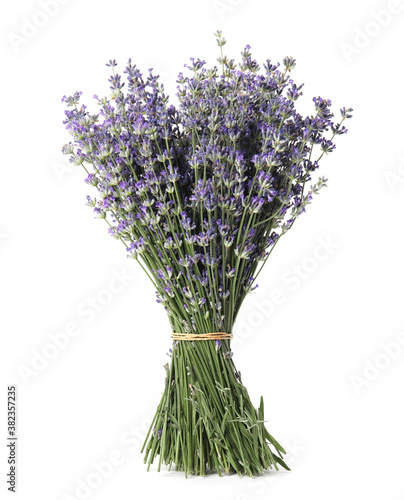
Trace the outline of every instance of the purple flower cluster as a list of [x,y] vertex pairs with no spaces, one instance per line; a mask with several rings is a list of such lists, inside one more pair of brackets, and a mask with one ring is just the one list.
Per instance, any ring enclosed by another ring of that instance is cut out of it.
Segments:
[[[314,97],[314,114],[303,118],[295,109],[295,102],[301,94],[302,85],[298,85],[288,76],[296,61],[288,56],[282,66],[265,61],[262,73],[248,46],[242,52],[240,65],[224,56],[218,59],[222,68],[206,69],[205,61],[194,59],[186,66],[191,74],[178,76],[178,106],[170,104],[158,77],[150,70],[145,78],[130,60],[125,70],[126,84],[114,69],[116,61],[109,61],[112,72],[110,79],[111,97],[95,97],[100,111],[92,115],[80,101],[80,91],[62,99],[67,105],[65,124],[74,140],[63,148],[74,165],[82,165],[88,173],[87,183],[97,188],[98,197],[87,201],[97,217],[107,219],[110,234],[126,245],[129,256],[138,260],[157,289],[157,299],[167,309],[172,327],[177,331],[231,331],[241,304],[247,293],[254,289],[257,275],[281,236],[289,230],[317,192],[325,185],[327,179],[321,178],[306,193],[305,188],[323,155],[334,151],[334,136],[347,132],[342,122],[350,116],[351,109],[341,109],[341,122],[334,123],[329,100]],[[225,41],[217,31],[218,46],[222,47]]]

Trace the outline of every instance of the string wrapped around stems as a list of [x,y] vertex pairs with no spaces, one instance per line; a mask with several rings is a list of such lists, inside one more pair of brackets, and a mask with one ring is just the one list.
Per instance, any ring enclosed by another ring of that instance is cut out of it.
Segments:
[[206,333],[196,334],[184,333],[172,332],[171,336],[173,340],[184,340],[191,341],[198,340],[196,341],[209,340],[214,340],[233,339],[233,333],[218,332]]

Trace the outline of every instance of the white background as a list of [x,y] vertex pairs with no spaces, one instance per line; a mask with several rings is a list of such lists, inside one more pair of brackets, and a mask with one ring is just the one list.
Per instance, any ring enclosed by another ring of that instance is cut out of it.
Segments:
[[[403,377],[404,373],[403,264],[404,253],[403,224],[404,169],[402,67],[404,2],[360,0],[267,2],[263,0],[147,1],[53,1],[52,16],[44,17],[45,5],[35,0],[1,3],[1,179],[0,183],[1,361],[1,497],[6,491],[6,385],[19,384],[19,497],[25,500],[137,498],[143,496],[226,500],[271,499],[403,499],[404,431]],[[122,70],[129,56],[142,69],[156,67],[174,103],[177,74],[192,55],[214,64],[219,51],[212,33],[221,28],[228,41],[225,52],[234,59],[248,42],[257,61],[281,61],[286,54],[296,58],[295,82],[305,82],[304,95],[297,104],[302,113],[310,113],[313,95],[332,99],[336,114],[343,105],[356,111],[347,136],[338,137],[336,152],[322,160],[321,174],[329,178],[329,185],[277,247],[260,279],[260,289],[246,301],[236,330],[235,361],[255,403],[264,395],[269,430],[287,448],[292,472],[269,473],[258,479],[210,476],[185,480],[182,473],[145,471],[139,446],[163,389],[165,354],[170,346],[168,322],[140,268],[126,258],[124,247],[108,236],[105,222],[93,220],[92,210],[84,205],[86,194],[92,194],[80,170],[70,169],[59,149],[69,138],[63,127],[62,96],[82,89],[84,103],[108,92],[106,60],[116,57]],[[108,477],[97,476],[96,465],[106,461],[114,464],[104,467]],[[89,314],[91,296],[105,305]],[[59,333],[70,329],[76,323],[76,336]],[[66,341],[59,349],[51,337]],[[91,489],[76,491],[86,481]],[[112,278],[120,274],[123,285]]]

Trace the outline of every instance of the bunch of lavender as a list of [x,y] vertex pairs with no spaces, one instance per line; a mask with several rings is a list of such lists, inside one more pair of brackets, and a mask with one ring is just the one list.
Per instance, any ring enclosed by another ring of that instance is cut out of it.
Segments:
[[[152,71],[145,78],[130,60],[125,70],[127,85],[115,71],[116,61],[110,61],[110,98],[94,96],[100,108],[99,113],[93,115],[80,102],[80,91],[62,99],[67,105],[65,125],[74,140],[63,148],[73,165],[80,165],[89,173],[86,182],[97,189],[99,195],[86,201],[97,217],[108,221],[110,235],[123,242],[130,257],[141,265],[156,289],[157,301],[165,307],[173,333],[231,332],[244,299],[256,286],[257,276],[281,237],[290,229],[316,193],[327,183],[322,177],[305,192],[305,188],[322,157],[335,149],[333,138],[347,131],[342,124],[352,110],[343,108],[340,123],[334,123],[329,100],[314,97],[315,114],[304,118],[295,110],[295,102],[301,94],[302,85],[297,85],[288,76],[295,64],[295,59],[285,57],[282,67],[267,60],[261,71],[246,45],[238,65],[221,52],[226,40],[217,32],[217,42],[221,50],[220,67],[206,68],[205,61],[194,59],[186,67],[191,74],[178,76],[178,107],[169,104],[162,85]],[[150,465],[158,455],[158,471],[163,463],[186,472],[204,475],[208,469],[254,476],[269,468],[287,467],[283,460],[283,449],[265,428],[263,401],[255,410],[233,362],[230,340],[175,341],[171,350],[171,363],[167,365],[164,392],[145,442],[145,461]]]

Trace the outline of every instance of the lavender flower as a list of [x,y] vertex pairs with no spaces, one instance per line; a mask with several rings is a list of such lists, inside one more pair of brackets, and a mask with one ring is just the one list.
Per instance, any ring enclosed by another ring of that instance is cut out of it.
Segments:
[[[110,79],[114,99],[95,97],[101,111],[91,116],[86,107],[79,105],[81,92],[62,99],[68,106],[65,124],[75,140],[62,149],[76,165],[90,164],[94,168],[85,181],[99,190],[99,200],[89,202],[98,217],[111,221],[110,234],[126,243],[129,255],[137,260],[140,255],[143,264],[150,272],[157,291],[164,298],[165,276],[162,269],[169,267],[179,279],[178,288],[191,287],[189,295],[193,297],[201,292],[200,285],[221,288],[221,306],[227,309],[224,321],[225,328],[230,331],[239,308],[259,269],[261,258],[293,225],[297,217],[305,212],[311,197],[303,192],[319,164],[314,155],[317,148],[320,158],[334,150],[333,137],[347,131],[340,123],[333,123],[329,99],[313,98],[315,114],[303,118],[295,109],[295,103],[303,92],[287,75],[295,66],[295,59],[286,56],[283,70],[267,61],[262,75],[248,45],[243,52],[239,68],[226,58],[222,58],[223,77],[216,68],[208,70],[202,60],[191,59],[191,76],[178,75],[178,107],[169,106],[162,87],[152,72],[145,79],[130,60],[125,70],[128,79],[126,94],[120,75],[114,73]],[[184,321],[204,331],[218,330],[216,308],[206,299],[203,308],[188,308],[188,302],[181,311],[175,329]],[[170,299],[164,302],[173,324],[179,311]],[[350,117],[351,109],[341,108],[342,121]],[[218,32],[216,36],[220,47],[226,43]],[[175,302],[177,297],[170,287],[170,296]],[[115,67],[117,61],[111,60],[106,66]],[[227,305],[231,303],[235,307],[231,312]],[[333,135],[325,137],[330,129]]]

